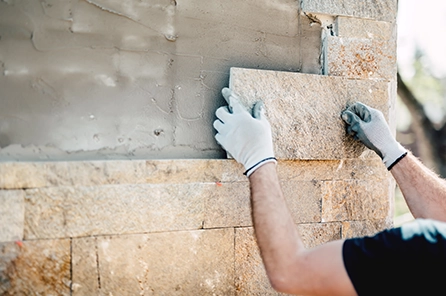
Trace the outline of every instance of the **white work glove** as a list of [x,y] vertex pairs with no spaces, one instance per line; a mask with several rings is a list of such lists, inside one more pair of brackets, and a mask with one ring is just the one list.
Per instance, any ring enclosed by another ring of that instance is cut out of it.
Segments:
[[407,154],[406,149],[395,140],[385,119],[381,111],[378,110],[361,103],[355,103],[342,113],[342,119],[348,124],[347,132],[357,140],[359,140],[367,147],[375,151],[382,159],[388,170],[389,170],[401,159]]
[[229,106],[220,107],[216,111],[217,120],[212,124],[218,132],[215,137],[218,143],[238,162],[244,165],[246,170],[244,174],[249,177],[255,170],[264,164],[270,162],[277,162],[274,155],[271,131],[270,125],[265,116],[262,102],[257,102],[253,108],[253,114],[251,115],[240,102],[237,96],[228,88],[223,88],[222,93]]

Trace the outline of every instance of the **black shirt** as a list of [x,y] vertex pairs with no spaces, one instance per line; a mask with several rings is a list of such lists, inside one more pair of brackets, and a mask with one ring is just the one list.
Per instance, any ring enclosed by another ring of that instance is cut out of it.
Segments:
[[418,219],[401,227],[383,231],[372,237],[355,238],[345,240],[343,247],[343,260],[348,274],[358,295],[446,295],[446,223],[432,220]]

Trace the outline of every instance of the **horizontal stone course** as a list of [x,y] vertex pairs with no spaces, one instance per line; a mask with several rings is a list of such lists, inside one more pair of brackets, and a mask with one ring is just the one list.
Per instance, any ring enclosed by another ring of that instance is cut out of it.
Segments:
[[[244,167],[233,160],[190,160],[150,160],[102,161],[54,162],[10,162],[0,163],[0,189],[21,189],[66,186],[94,186],[118,184],[176,184],[195,183],[246,182],[247,178],[243,175]],[[350,178],[371,178],[380,177],[385,170],[380,159],[375,153],[367,151],[368,156],[364,159],[326,160],[307,160],[279,161],[278,172],[281,180],[297,179],[302,180],[332,180]]]
[[389,104],[389,83],[381,80],[355,80],[338,77],[302,74],[297,73],[231,68],[230,88],[239,95],[240,100],[250,110],[254,103],[260,100],[264,102],[267,117],[271,125],[275,154],[277,158],[286,160],[299,159],[311,159],[324,160],[357,158],[365,155],[366,150],[364,146],[347,135],[345,124],[341,117],[342,111],[355,102],[360,101],[382,111],[388,118]]
[[381,20],[391,22],[395,21],[397,10],[397,1],[393,0],[365,0],[361,1],[349,0],[303,0],[301,3],[301,8],[303,12],[308,13],[349,16],[361,18]]

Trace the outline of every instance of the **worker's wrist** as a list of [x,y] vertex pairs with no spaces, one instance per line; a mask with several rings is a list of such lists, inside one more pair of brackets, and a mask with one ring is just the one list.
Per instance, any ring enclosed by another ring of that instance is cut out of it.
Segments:
[[246,171],[244,172],[244,176],[245,175],[248,177],[255,171],[262,166],[268,163],[277,163],[277,159],[274,157],[268,157],[259,161],[252,166],[246,169]]

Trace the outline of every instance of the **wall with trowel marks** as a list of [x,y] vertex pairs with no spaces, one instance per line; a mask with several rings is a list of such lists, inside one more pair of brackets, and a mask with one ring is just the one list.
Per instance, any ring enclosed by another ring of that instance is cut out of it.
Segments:
[[163,158],[216,158],[225,156],[213,137],[214,110],[224,103],[219,90],[228,84],[230,66],[311,73],[320,73],[320,28],[300,13],[297,1],[291,0],[269,1],[182,1],[168,0],[146,1],[60,0],[9,0],[0,2],[0,85],[2,106],[0,110],[0,160],[53,160]]
[[215,109],[224,104],[219,90],[228,84],[243,96],[247,104],[263,98],[273,130],[279,177],[289,208],[306,246],[311,247],[331,240],[370,234],[391,226],[394,182],[377,156],[345,135],[340,111],[352,102],[359,100],[382,110],[392,127],[394,115],[396,62],[395,22],[397,0],[300,0],[237,1],[231,0],[156,0],[152,1],[58,0],[2,0],[0,7],[0,295],[277,295],[269,285],[255,241],[250,212],[249,185],[240,165],[229,159],[215,142],[212,124]]

